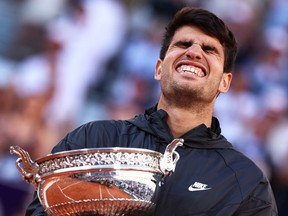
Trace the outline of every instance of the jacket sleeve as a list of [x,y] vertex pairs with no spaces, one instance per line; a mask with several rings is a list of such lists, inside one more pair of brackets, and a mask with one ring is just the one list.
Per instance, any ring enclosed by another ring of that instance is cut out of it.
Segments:
[[278,213],[276,204],[273,192],[269,183],[268,180],[265,180],[260,182],[251,194],[243,201],[238,210],[234,215],[235,216],[251,216],[249,215],[258,216],[278,216]]
[[47,213],[46,215],[45,211],[38,198],[37,192],[35,192],[33,198],[33,200],[29,205],[26,210],[26,212],[25,216],[47,216]]

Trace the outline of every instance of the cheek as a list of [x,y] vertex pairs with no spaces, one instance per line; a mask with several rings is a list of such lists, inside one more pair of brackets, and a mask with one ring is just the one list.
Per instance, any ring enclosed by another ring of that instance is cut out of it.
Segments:
[[210,67],[217,71],[220,71],[222,73],[224,70],[224,56],[223,58],[218,55],[210,55],[206,56],[206,59],[209,63]]

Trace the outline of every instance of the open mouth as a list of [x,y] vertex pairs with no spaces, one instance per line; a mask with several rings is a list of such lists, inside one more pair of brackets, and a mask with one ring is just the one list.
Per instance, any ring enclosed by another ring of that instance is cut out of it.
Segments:
[[185,65],[183,64],[176,68],[177,72],[182,73],[182,72],[185,73],[190,73],[197,76],[201,78],[205,76],[206,75],[205,71],[202,70],[202,68],[191,65]]

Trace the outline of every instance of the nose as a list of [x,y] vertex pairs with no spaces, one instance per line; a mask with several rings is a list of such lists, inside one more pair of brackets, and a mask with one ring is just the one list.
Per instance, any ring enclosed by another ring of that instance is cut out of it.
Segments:
[[197,43],[193,43],[187,50],[186,52],[186,56],[192,59],[196,58],[197,59],[201,59],[202,57],[202,47],[201,45]]

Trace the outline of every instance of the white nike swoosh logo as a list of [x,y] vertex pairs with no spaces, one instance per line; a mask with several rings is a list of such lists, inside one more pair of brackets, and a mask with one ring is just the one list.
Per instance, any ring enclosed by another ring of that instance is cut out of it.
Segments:
[[187,189],[190,191],[203,191],[211,189],[212,188],[197,188],[192,186],[194,185],[192,185]]

